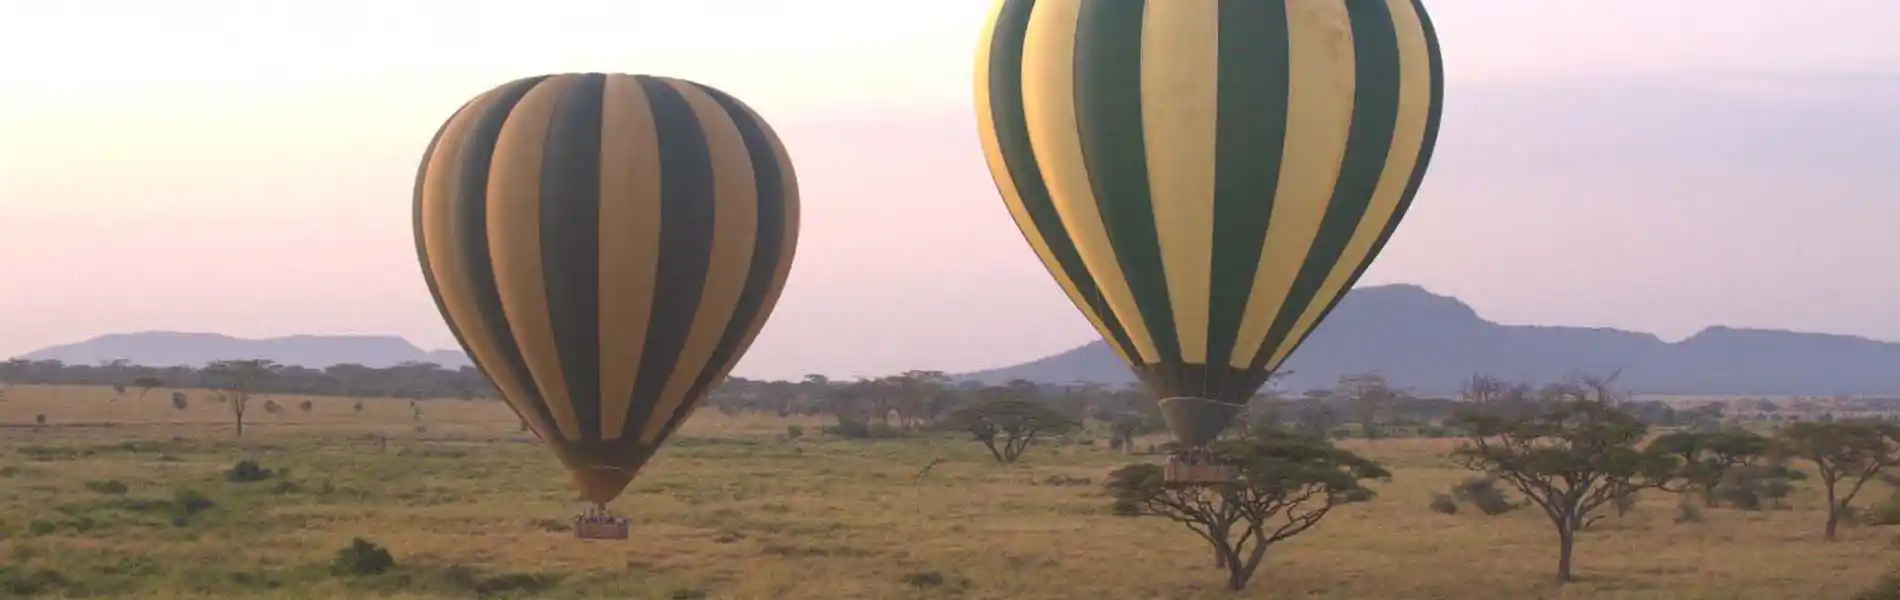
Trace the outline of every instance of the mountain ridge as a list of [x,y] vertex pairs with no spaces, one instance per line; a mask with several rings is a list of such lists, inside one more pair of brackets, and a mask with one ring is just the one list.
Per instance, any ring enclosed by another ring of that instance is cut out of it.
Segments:
[[[1549,381],[1579,372],[1601,374],[1619,371],[1619,383],[1631,392],[1658,394],[1865,395],[1900,393],[1900,344],[1856,336],[1714,325],[1673,343],[1649,333],[1610,328],[1551,325],[1506,325],[1487,320],[1466,303],[1410,283],[1354,288],[1289,361],[1283,388],[1296,391],[1331,386],[1343,375],[1373,371],[1421,393],[1450,393],[1475,372],[1512,380]],[[200,365],[219,359],[267,358],[282,364],[318,368],[346,362],[380,368],[408,362],[431,362],[452,369],[473,364],[459,349],[428,350],[394,335],[302,335],[250,338],[211,333],[144,331],[109,334],[29,352],[18,358],[92,365],[117,359],[148,366]],[[1023,363],[955,375],[961,379],[998,383],[1018,378],[1047,383],[1091,382],[1115,385],[1134,381],[1132,374],[1105,345],[1098,341]]]
[[[1487,320],[1462,301],[1410,283],[1355,288],[1287,362],[1284,389],[1299,390],[1333,386],[1339,376],[1376,370],[1395,383],[1430,393],[1451,393],[1476,372],[1511,380],[1550,381],[1574,373],[1619,374],[1618,382],[1633,392],[1664,394],[1860,395],[1900,392],[1900,345],[1859,336],[1714,325],[1673,343],[1653,334],[1612,328],[1545,325],[1506,325]],[[960,374],[960,378],[995,383],[1017,378],[1050,383],[1091,382],[1115,385],[1135,381],[1131,373],[1104,343],[1096,341],[1056,354],[1018,364]]]
[[460,350],[430,350],[419,347],[397,335],[324,335],[304,334],[274,337],[248,338],[212,333],[151,330],[139,332],[107,334],[76,342],[48,347],[18,356],[28,360],[59,360],[68,364],[90,364],[118,360],[149,366],[199,366],[217,360],[263,358],[282,364],[318,368],[347,363],[379,368],[410,362],[431,362],[452,369],[473,364]]

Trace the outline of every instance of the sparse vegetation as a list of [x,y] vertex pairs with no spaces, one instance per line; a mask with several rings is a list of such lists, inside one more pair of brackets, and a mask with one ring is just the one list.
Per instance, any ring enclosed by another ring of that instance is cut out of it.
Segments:
[[[980,387],[924,387],[909,401],[902,386],[856,388],[890,392],[888,423],[867,396],[832,396],[854,382],[782,382],[770,387],[741,381],[717,399],[740,411],[700,411],[615,505],[635,518],[635,541],[572,542],[570,497],[555,460],[518,430],[520,420],[500,403],[427,396],[415,403],[430,416],[427,438],[412,436],[407,400],[362,399],[367,409],[353,417],[354,396],[327,398],[272,387],[268,397],[288,410],[307,400],[323,410],[289,410],[233,440],[230,417],[209,392],[167,382],[155,397],[185,392],[198,401],[181,410],[163,401],[110,403],[110,388],[13,384],[1,405],[0,449],[0,584],[19,581],[40,597],[222,597],[879,598],[1213,598],[1232,573],[1209,571],[1214,545],[1164,518],[1121,519],[1100,491],[1105,476],[1134,459],[1111,448],[1115,415],[1140,414],[1139,391],[1046,385],[1031,398],[1082,429],[1039,439],[1021,466],[995,470],[990,450],[939,433],[952,412],[984,397]],[[1552,525],[1518,510],[1495,518],[1455,491],[1474,476],[1446,458],[1456,441],[1429,439],[1428,430],[1463,435],[1446,406],[1397,393],[1392,406],[1376,411],[1373,441],[1338,390],[1328,390],[1320,405],[1337,408],[1333,447],[1375,461],[1393,473],[1374,498],[1342,507],[1294,541],[1269,550],[1239,598],[1307,597],[1316,600],[1425,597],[1495,600],[1548,597],[1549,557],[1523,550],[1550,540]],[[1824,519],[1827,503],[1813,464],[1791,454],[1728,470],[1715,492],[1722,507],[1760,510],[1747,514],[1705,511],[1703,497],[1654,493],[1618,494],[1597,513],[1633,503],[1628,520],[1604,520],[1578,537],[1587,566],[1561,594],[1568,599],[1695,596],[1747,600],[1850,597],[1889,569],[1891,528],[1841,528],[1835,545],[1798,533]],[[332,576],[336,553],[359,536],[393,555],[382,574]],[[1244,415],[1250,423],[1296,429],[1307,398],[1296,394]],[[1891,484],[1876,475],[1856,501],[1866,522],[1881,521]],[[851,412],[873,438],[849,439],[820,428],[839,419],[832,406]],[[1488,484],[1506,506],[1535,506],[1503,479]],[[270,476],[246,484],[227,481],[243,459]],[[1142,432],[1122,448],[1152,448],[1165,436]],[[1534,389],[1501,407],[1535,408],[1540,391]],[[1640,403],[1624,403],[1638,420],[1654,423]],[[27,433],[38,413],[48,419],[39,433]]]

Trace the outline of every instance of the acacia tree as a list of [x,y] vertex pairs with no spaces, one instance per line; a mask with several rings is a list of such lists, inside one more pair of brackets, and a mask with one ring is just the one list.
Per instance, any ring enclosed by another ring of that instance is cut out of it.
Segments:
[[1713,508],[1718,506],[1717,488],[1731,472],[1752,467],[1756,461],[1768,452],[1771,440],[1759,434],[1739,428],[1732,428],[1711,432],[1679,431],[1662,435],[1652,442],[1650,448],[1673,455],[1682,461],[1680,476],[1686,484],[1683,489],[1699,491],[1706,507]]
[[1076,429],[1079,425],[1039,403],[1007,398],[988,400],[953,412],[943,422],[944,428],[971,433],[972,440],[983,444],[999,464],[1015,463],[1037,438],[1065,433]]
[[1373,371],[1360,374],[1340,376],[1334,396],[1343,400],[1360,426],[1362,438],[1377,439],[1383,435],[1379,420],[1398,403],[1399,395],[1384,377]]
[[1628,413],[1579,393],[1574,386],[1558,386],[1547,391],[1548,396],[1534,410],[1498,410],[1494,407],[1477,407],[1463,411],[1452,420],[1467,433],[1467,440],[1451,454],[1460,465],[1508,483],[1546,514],[1558,533],[1559,551],[1556,578],[1559,584],[1571,582],[1575,539],[1597,509],[1646,488],[1662,488],[1673,479],[1677,461],[1665,453],[1637,449],[1648,428]]
[[141,401],[152,389],[163,386],[163,381],[154,377],[141,377],[136,379],[132,383],[133,386],[139,388],[140,392],[136,399]]
[[1863,421],[1814,422],[1796,422],[1781,430],[1775,442],[1774,453],[1780,457],[1799,457],[1814,463],[1827,497],[1828,508],[1824,534],[1828,541],[1835,541],[1839,521],[1849,510],[1852,501],[1866,483],[1888,467],[1900,462],[1900,429],[1891,424]]
[[1216,484],[1169,484],[1161,466],[1147,463],[1128,465],[1111,473],[1105,485],[1114,500],[1114,513],[1128,517],[1159,516],[1186,526],[1214,549],[1217,565],[1227,571],[1227,587],[1235,592],[1244,589],[1264,561],[1269,547],[1312,529],[1337,506],[1370,499],[1374,493],[1363,484],[1366,480],[1390,478],[1390,473],[1376,463],[1335,446],[1321,438],[1263,428],[1244,440],[1229,440],[1217,443],[1214,450],[1239,467],[1239,476],[1231,482]]
[[213,388],[219,390],[232,410],[236,427],[236,436],[242,437],[245,417],[251,395],[264,382],[273,377],[280,368],[274,361],[263,359],[217,361],[207,365],[204,371]]
[[1132,454],[1135,450],[1135,437],[1159,432],[1165,430],[1165,423],[1159,419],[1148,415],[1133,413],[1125,413],[1113,416],[1110,422],[1110,431],[1114,446],[1118,447],[1125,453]]

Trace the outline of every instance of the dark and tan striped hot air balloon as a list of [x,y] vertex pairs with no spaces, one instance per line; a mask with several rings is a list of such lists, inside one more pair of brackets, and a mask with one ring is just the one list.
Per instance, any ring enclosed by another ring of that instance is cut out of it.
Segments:
[[792,164],[772,129],[746,105],[712,87],[672,78],[592,73],[529,77],[504,84],[477,96],[446,121],[422,159],[415,192],[414,230],[423,273],[439,308],[457,339],[536,435],[555,450],[586,500],[601,506],[619,495],[637,471],[744,354],[773,309],[792,264],[798,229],[797,189]]
[[1436,138],[1444,79],[1435,33],[1419,0],[1000,0],[980,50],[976,81],[979,123],[989,166],[1011,214],[1052,275],[1112,347],[1159,396],[1169,426],[1180,442],[1195,448],[1213,440],[1363,273],[1396,228],[1418,188]]

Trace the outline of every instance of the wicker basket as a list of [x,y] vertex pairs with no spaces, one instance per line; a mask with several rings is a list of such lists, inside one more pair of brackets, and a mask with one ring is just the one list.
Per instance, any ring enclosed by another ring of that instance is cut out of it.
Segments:
[[1171,456],[1164,467],[1164,478],[1168,483],[1191,484],[1216,484],[1232,482],[1239,477],[1239,467],[1235,465],[1212,459],[1196,457]]
[[573,529],[577,538],[587,540],[623,540],[628,538],[630,528],[628,519],[620,517],[602,516],[582,516],[576,517]]

